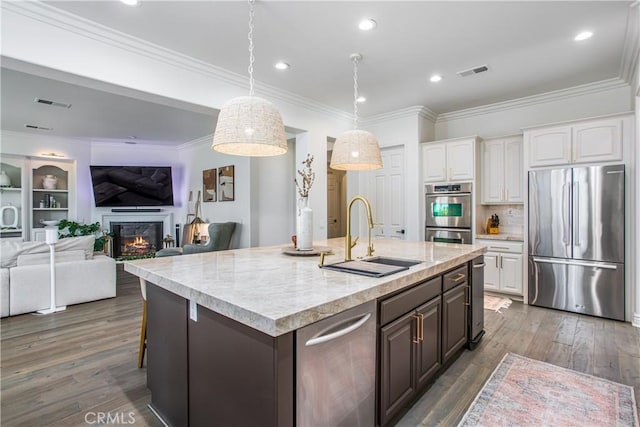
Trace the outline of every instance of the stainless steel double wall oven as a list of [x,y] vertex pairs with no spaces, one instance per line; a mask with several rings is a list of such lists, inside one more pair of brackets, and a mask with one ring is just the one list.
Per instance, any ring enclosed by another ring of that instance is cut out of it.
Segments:
[[472,240],[471,228],[472,224],[472,183],[460,183],[458,184],[430,184],[425,187],[426,193],[426,225],[425,240],[435,242],[460,243],[471,244]]

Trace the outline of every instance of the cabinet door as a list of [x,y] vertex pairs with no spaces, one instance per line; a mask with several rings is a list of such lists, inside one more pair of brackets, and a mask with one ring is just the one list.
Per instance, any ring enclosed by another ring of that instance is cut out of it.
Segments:
[[469,140],[465,141],[459,141],[446,143],[446,157],[448,181],[469,181],[474,179],[474,140]]
[[416,336],[416,327],[415,314],[411,312],[386,326],[381,329],[380,338],[381,364],[380,393],[380,422],[384,425],[415,396],[415,355],[414,340]]
[[572,134],[572,130],[571,126],[556,127],[543,129],[538,129],[527,131],[529,149],[530,167],[553,165],[566,164],[571,163],[572,157],[571,152]]
[[522,295],[523,291],[522,287],[523,283],[523,273],[522,269],[523,255],[515,254],[500,254],[500,285],[501,291]]
[[416,362],[416,390],[419,390],[426,386],[439,370],[442,365],[441,362],[441,296],[438,297],[417,308],[416,313],[421,316],[421,320],[422,338],[417,345]]
[[615,119],[601,120],[573,125],[574,162],[578,163],[606,161],[614,161],[622,159],[622,119],[619,118]]
[[493,252],[486,252],[484,256],[485,258],[484,281],[484,286],[485,290],[489,290],[500,291],[500,276],[499,261],[500,254]]
[[482,184],[482,204],[498,203],[503,201],[504,193],[504,142],[501,140],[495,140],[493,141],[484,141],[483,143]]
[[511,203],[524,203],[524,184],[523,157],[523,143],[521,138],[506,140],[504,144],[504,187],[505,191],[504,196],[505,201]]
[[460,349],[467,343],[467,294],[468,285],[465,283],[443,294],[443,302],[442,355],[442,364],[446,363]]
[[446,149],[444,144],[440,143],[436,143],[434,144],[425,144],[423,147],[423,178],[424,182],[443,182],[447,180],[446,155]]

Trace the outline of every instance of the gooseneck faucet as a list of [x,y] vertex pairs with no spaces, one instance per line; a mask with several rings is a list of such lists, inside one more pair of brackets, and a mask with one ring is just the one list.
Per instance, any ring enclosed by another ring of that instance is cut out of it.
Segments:
[[358,238],[356,238],[352,243],[351,232],[351,210],[355,201],[359,200],[364,203],[366,210],[368,222],[368,239],[367,256],[371,256],[373,254],[374,250],[371,240],[371,231],[374,226],[373,222],[371,206],[367,199],[362,196],[355,196],[349,201],[347,212],[347,229],[345,239],[345,261],[349,261],[352,260],[351,253],[351,249],[356,245]]

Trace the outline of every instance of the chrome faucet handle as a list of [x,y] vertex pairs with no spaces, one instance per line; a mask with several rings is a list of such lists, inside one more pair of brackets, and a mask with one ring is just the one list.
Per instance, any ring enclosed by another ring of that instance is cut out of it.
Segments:
[[355,247],[359,238],[359,236],[355,236],[357,237],[352,241],[351,246],[351,248]]

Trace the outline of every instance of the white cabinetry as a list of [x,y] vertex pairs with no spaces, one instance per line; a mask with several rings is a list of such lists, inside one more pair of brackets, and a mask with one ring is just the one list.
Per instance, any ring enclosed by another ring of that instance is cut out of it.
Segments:
[[497,240],[488,240],[476,239],[476,244],[488,246],[485,255],[485,281],[484,286],[485,290],[511,294],[522,296],[523,292],[523,254],[522,256],[523,244],[520,242],[512,242]]
[[26,181],[25,162],[23,158],[17,158],[7,155],[3,155],[0,164],[0,171],[3,177],[3,181],[0,185],[0,238],[7,239],[15,239],[24,240],[26,231],[25,224],[28,224],[26,211],[28,207],[24,189]]
[[423,180],[425,183],[440,182],[449,182],[474,181],[475,163],[475,148],[478,137],[469,137],[457,139],[425,143],[423,145]]
[[513,137],[482,141],[482,204],[516,204],[524,202],[523,168],[522,143],[522,137]]
[[591,163],[623,160],[622,156],[625,122],[632,120],[630,115],[619,116],[578,122],[571,124],[530,129],[524,131],[525,139],[529,151],[529,163],[531,167],[547,166],[580,163]]

